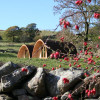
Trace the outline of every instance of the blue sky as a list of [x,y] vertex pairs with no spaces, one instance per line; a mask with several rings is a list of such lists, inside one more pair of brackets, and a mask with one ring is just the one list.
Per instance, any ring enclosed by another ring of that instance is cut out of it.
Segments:
[[53,12],[54,12],[53,9],[54,4],[55,6],[54,0],[0,0],[0,29],[5,30],[11,26],[16,26],[14,25],[21,27],[25,27],[29,24],[31,23],[35,23],[37,24],[37,28],[41,30],[52,30],[56,28],[56,27],[59,23],[59,21],[60,15],[54,15]]

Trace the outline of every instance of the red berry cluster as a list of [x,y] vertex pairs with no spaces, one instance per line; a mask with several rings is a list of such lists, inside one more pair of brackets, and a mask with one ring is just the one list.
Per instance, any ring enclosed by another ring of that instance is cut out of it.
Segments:
[[96,93],[96,91],[94,87],[92,90],[88,90],[88,89],[84,92],[86,93],[89,98],[90,96],[91,95],[95,95]]
[[71,100],[73,100],[72,95],[70,94],[68,94],[68,98]]
[[55,70],[54,66],[53,68],[52,66],[52,70]]
[[99,17],[100,19],[100,14],[98,13],[94,13],[94,18],[98,19]]
[[43,64],[43,67],[46,67],[46,64]]
[[64,85],[65,83],[69,83],[69,80],[67,78],[63,78]]
[[84,73],[84,76],[88,77],[89,75],[90,74]]
[[78,0],[74,3],[78,5],[78,6],[82,4],[84,2],[82,0]]
[[78,62],[79,58],[77,57],[75,57],[74,60]]
[[97,44],[96,47],[99,48],[99,44]]
[[66,30],[68,26],[69,28],[71,26],[69,21],[65,21],[64,19],[60,19],[60,25],[64,25],[63,26]]
[[87,42],[84,42],[84,46],[87,46]]
[[[63,25],[64,28],[67,29],[67,27],[71,27],[71,26],[70,22],[63,20],[65,19],[60,19],[60,25]],[[79,30],[79,26],[77,25],[75,25],[75,29],[78,30]],[[62,38],[61,39],[61,40],[65,38],[64,37]]]
[[97,38],[100,39],[100,36]]
[[58,97],[53,97],[53,100],[58,100]]
[[69,61],[69,58],[65,57],[64,59],[65,61]]
[[91,58],[87,58],[88,64],[92,64],[93,62],[94,66],[96,62]]
[[60,39],[63,43],[64,38],[65,37],[61,37]]
[[[82,0],[78,0],[74,3],[78,5],[78,6],[82,4],[84,2]],[[91,0],[86,0],[90,3],[91,3]]]
[[56,53],[52,53],[50,56],[51,59],[56,58],[54,59],[58,59],[60,57],[60,53],[58,52],[54,52]]
[[22,68],[21,70],[22,72],[26,72],[29,71],[25,68]]
[[79,30],[79,26],[77,25],[75,25],[75,29],[78,30]]

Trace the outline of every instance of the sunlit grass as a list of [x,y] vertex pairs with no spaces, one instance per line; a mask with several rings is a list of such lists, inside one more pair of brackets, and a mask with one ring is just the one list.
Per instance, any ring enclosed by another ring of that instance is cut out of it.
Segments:
[[65,68],[69,67],[68,66],[68,63],[67,63],[63,60],[61,63],[59,58],[58,60],[55,59],[49,59],[51,58],[46,59],[32,58],[31,59],[27,58],[19,58],[21,59],[17,58],[17,54],[9,53],[0,53],[0,61],[4,63],[9,62],[7,61],[12,61],[14,63],[18,64],[22,64],[26,66],[26,65],[30,65],[38,67],[43,67],[43,64],[46,64],[46,67],[44,68],[51,69],[53,66],[55,68],[60,66],[58,65],[60,65]]
[[[0,62],[7,63],[5,62],[11,61],[16,64],[21,64],[22,67],[28,65],[30,65],[38,67],[43,67],[43,64],[46,64],[46,67],[44,67],[51,70],[53,66],[55,69],[60,67],[58,66],[61,65],[61,67],[65,68],[69,68],[69,64],[71,63],[71,67],[77,67],[77,65],[81,65],[82,69],[83,68],[89,67],[87,68],[89,69],[94,66],[100,66],[100,56],[99,58],[93,57],[93,60],[95,60],[96,64],[97,65],[89,64],[86,62],[85,63],[83,58],[82,58],[77,62],[71,58],[70,59],[69,61],[65,61],[64,59],[49,59],[51,58],[46,59],[32,58],[31,59],[27,58],[20,58],[22,59],[17,58],[17,53],[19,49],[23,43],[1,43],[0,41],[0,50],[4,50],[13,49],[15,52],[16,50],[16,53],[4,52],[5,53],[0,52]],[[74,65],[74,62],[76,62],[76,65]],[[88,55],[87,57],[89,57]]]

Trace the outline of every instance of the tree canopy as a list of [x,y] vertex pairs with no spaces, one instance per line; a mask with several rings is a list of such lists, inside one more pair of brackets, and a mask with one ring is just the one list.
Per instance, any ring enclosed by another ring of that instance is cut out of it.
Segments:
[[82,32],[83,30],[85,34],[84,35],[84,42],[87,42],[88,40],[88,33],[89,29],[91,26],[91,24],[93,24],[97,22],[97,18],[98,20],[100,17],[100,0],[53,0],[55,1],[57,5],[53,7],[55,8],[54,9],[55,13],[60,13],[62,15],[60,21],[60,25],[67,29],[67,27],[71,27],[71,31],[72,29],[77,31],[78,32]]
[[15,42],[15,36],[21,35],[19,34],[20,32],[20,28],[17,26],[11,26],[13,27],[9,27],[5,32],[6,33],[6,37],[7,37],[14,42]]
[[38,28],[37,28],[35,23],[30,23],[32,24],[29,24],[25,27],[20,28],[17,26],[12,26],[8,28],[5,32],[6,39],[7,39],[13,42],[30,42],[34,41],[34,37],[38,35],[39,35],[40,32]]

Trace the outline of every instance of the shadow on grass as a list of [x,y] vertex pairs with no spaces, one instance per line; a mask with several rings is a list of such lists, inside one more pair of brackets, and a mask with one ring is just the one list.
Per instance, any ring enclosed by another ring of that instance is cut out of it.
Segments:
[[0,53],[0,57],[14,57],[15,58],[17,56],[10,54],[4,53]]

